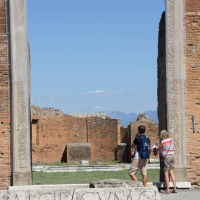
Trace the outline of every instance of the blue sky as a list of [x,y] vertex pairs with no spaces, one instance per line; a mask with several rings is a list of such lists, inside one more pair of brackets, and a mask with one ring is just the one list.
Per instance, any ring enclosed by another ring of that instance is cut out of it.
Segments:
[[58,1],[52,0],[28,0],[28,36],[31,52],[31,97],[32,105],[36,105],[40,107],[51,107],[59,109],[67,113],[95,113],[99,111],[121,111],[127,113],[135,112],[140,113],[149,110],[157,110],[157,60],[158,28],[161,15],[165,8],[164,0],[71,0],[62,0]]

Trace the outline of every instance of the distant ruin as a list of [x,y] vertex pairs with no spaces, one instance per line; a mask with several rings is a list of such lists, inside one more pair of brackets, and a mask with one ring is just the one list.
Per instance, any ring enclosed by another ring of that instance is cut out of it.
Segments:
[[36,106],[31,106],[32,120],[32,157],[33,163],[42,162],[42,163],[57,162],[75,162],[80,163],[80,161],[85,159],[91,161],[106,161],[117,160],[123,162],[130,161],[130,157],[131,151],[130,146],[134,137],[137,132],[137,126],[144,124],[147,128],[146,134],[150,137],[153,143],[157,142],[158,129],[158,125],[146,115],[142,114],[138,116],[138,120],[130,123],[130,124],[127,128],[121,127],[119,119],[114,119],[104,114],[77,114],[73,116],[72,115],[64,114],[61,110],[50,108],[44,108],[42,109]]

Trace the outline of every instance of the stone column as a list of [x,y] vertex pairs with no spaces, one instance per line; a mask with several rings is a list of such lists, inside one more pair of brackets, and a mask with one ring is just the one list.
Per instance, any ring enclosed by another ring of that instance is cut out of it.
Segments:
[[28,185],[32,184],[31,161],[30,118],[30,85],[28,53],[27,32],[26,0],[9,0],[9,12],[10,34],[10,47],[11,69],[11,73],[12,81],[11,79],[12,89],[12,177],[14,186],[23,185]]
[[168,130],[170,134],[174,141],[175,151],[175,172],[177,181],[186,181],[186,147],[185,134],[186,132],[185,121],[185,62],[184,51],[185,35],[184,12],[185,0],[166,0],[166,61],[167,83],[167,124]]

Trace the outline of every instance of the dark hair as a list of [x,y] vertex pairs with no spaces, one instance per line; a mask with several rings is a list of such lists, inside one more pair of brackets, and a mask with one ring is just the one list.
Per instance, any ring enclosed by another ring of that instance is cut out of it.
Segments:
[[145,133],[146,127],[144,125],[140,125],[138,128],[139,133],[141,134]]

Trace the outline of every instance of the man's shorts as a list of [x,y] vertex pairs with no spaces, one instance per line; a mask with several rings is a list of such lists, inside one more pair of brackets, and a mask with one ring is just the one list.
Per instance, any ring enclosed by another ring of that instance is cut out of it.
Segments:
[[167,171],[175,169],[174,168],[174,163],[175,159],[174,161],[174,155],[173,154],[169,154],[165,157],[164,162],[164,169],[162,170]]
[[133,158],[135,159],[130,159],[132,160],[129,173],[130,175],[133,174],[135,175],[140,168],[140,170],[142,175],[147,175],[147,167],[146,169],[147,161],[149,159],[139,159]]

